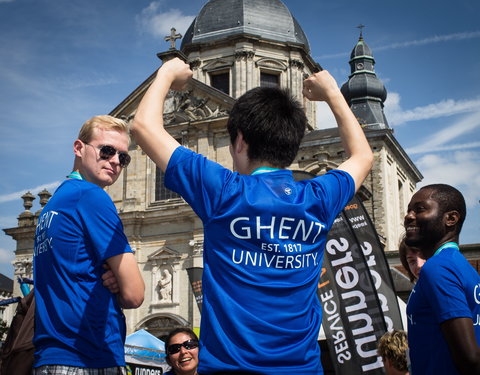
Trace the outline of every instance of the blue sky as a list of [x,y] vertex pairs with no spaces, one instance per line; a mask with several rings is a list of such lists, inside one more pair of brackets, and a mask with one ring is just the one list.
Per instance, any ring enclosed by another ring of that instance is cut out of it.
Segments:
[[[27,190],[36,194],[45,187],[52,192],[73,166],[72,144],[82,123],[93,115],[108,113],[150,75],[160,65],[156,53],[167,50],[169,46],[163,39],[173,26],[183,34],[206,0],[162,0],[158,1],[130,0],[0,0],[0,161],[0,229],[15,227],[24,204],[20,197]],[[388,96],[385,108],[387,118],[400,144],[405,148],[424,176],[423,184],[439,182],[452,184],[461,190],[467,199],[468,213],[461,239],[461,243],[478,243],[480,222],[480,26],[478,19],[480,4],[479,0],[397,1],[366,0],[361,2],[342,0],[319,1],[285,0],[284,2],[302,26],[309,40],[313,58],[333,74],[340,86],[347,81],[350,70],[348,63],[349,56],[360,35],[356,25],[365,24],[364,39],[371,48],[376,60],[376,72],[387,88]],[[0,272],[12,278],[15,242],[1,230],[0,237]],[[330,127],[331,119],[322,113],[318,119]],[[38,196],[31,211],[40,209]]]

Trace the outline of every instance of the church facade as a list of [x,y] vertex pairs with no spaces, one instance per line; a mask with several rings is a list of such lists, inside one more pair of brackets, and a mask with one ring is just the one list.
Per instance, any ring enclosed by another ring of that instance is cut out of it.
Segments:
[[[297,157],[290,169],[319,176],[340,164],[346,158],[336,128],[318,129],[316,123],[316,105],[302,98],[303,79],[322,68],[311,58],[309,43],[300,25],[280,0],[233,1],[229,0],[210,0],[201,10],[182,39],[180,49],[175,49],[175,29],[167,39],[172,43],[170,49],[157,55],[164,61],[174,56],[180,56],[190,64],[194,73],[193,80],[184,92],[171,92],[165,106],[165,128],[183,145],[229,168],[233,168],[229,152],[229,138],[226,126],[228,115],[237,98],[251,88],[272,85],[287,89],[304,105],[309,121],[309,126]],[[160,338],[173,328],[180,326],[199,327],[200,313],[187,273],[189,269],[203,266],[203,224],[183,199],[163,186],[163,174],[133,141],[129,151],[133,159],[116,183],[106,189],[116,205],[143,275],[146,287],[145,301],[139,309],[126,311],[128,334],[143,328]],[[341,90],[364,130],[375,156],[374,166],[359,193],[375,225],[387,253],[396,251],[403,228],[403,218],[407,204],[422,176],[396,139],[382,110],[388,92],[375,75],[373,54],[361,35],[350,56],[351,73]],[[29,212],[28,203],[19,218],[18,227],[5,230],[17,241],[15,275],[31,277],[33,238],[38,213]],[[131,121],[140,100],[154,78],[154,73],[111,111],[111,115]],[[44,191],[43,200],[48,199]]]

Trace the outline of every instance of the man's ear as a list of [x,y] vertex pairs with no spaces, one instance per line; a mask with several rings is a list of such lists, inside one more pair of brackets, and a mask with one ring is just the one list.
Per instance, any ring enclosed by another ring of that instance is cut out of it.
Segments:
[[458,211],[454,210],[453,210],[445,213],[444,216],[445,225],[448,227],[452,227],[456,226],[460,219],[460,215]]
[[247,145],[244,140],[243,135],[241,131],[238,131],[237,136],[235,140],[233,145],[233,149],[235,153],[240,153],[244,150]]
[[78,139],[74,141],[73,147],[74,155],[78,157],[82,157],[82,153],[84,146],[83,142]]

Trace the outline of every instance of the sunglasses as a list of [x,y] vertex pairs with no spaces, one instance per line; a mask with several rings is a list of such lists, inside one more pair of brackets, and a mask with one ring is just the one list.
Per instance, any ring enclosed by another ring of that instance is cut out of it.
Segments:
[[[101,159],[106,160],[110,159],[112,157],[116,154],[118,153],[119,161],[120,165],[122,168],[126,168],[129,164],[131,160],[131,157],[127,152],[119,151],[113,147],[108,145],[102,145],[95,148],[99,148],[99,155]],[[94,147],[96,146],[94,146],[88,143],[84,142],[87,145]]]
[[173,344],[168,346],[167,351],[168,354],[174,354],[178,353],[181,349],[182,346],[188,350],[198,348],[199,344],[198,340],[191,339],[179,344]]

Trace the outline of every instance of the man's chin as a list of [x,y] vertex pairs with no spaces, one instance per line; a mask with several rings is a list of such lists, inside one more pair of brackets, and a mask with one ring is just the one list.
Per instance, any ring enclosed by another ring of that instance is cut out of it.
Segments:
[[414,247],[419,247],[421,244],[421,240],[416,237],[407,235],[405,238],[405,243],[407,246]]

